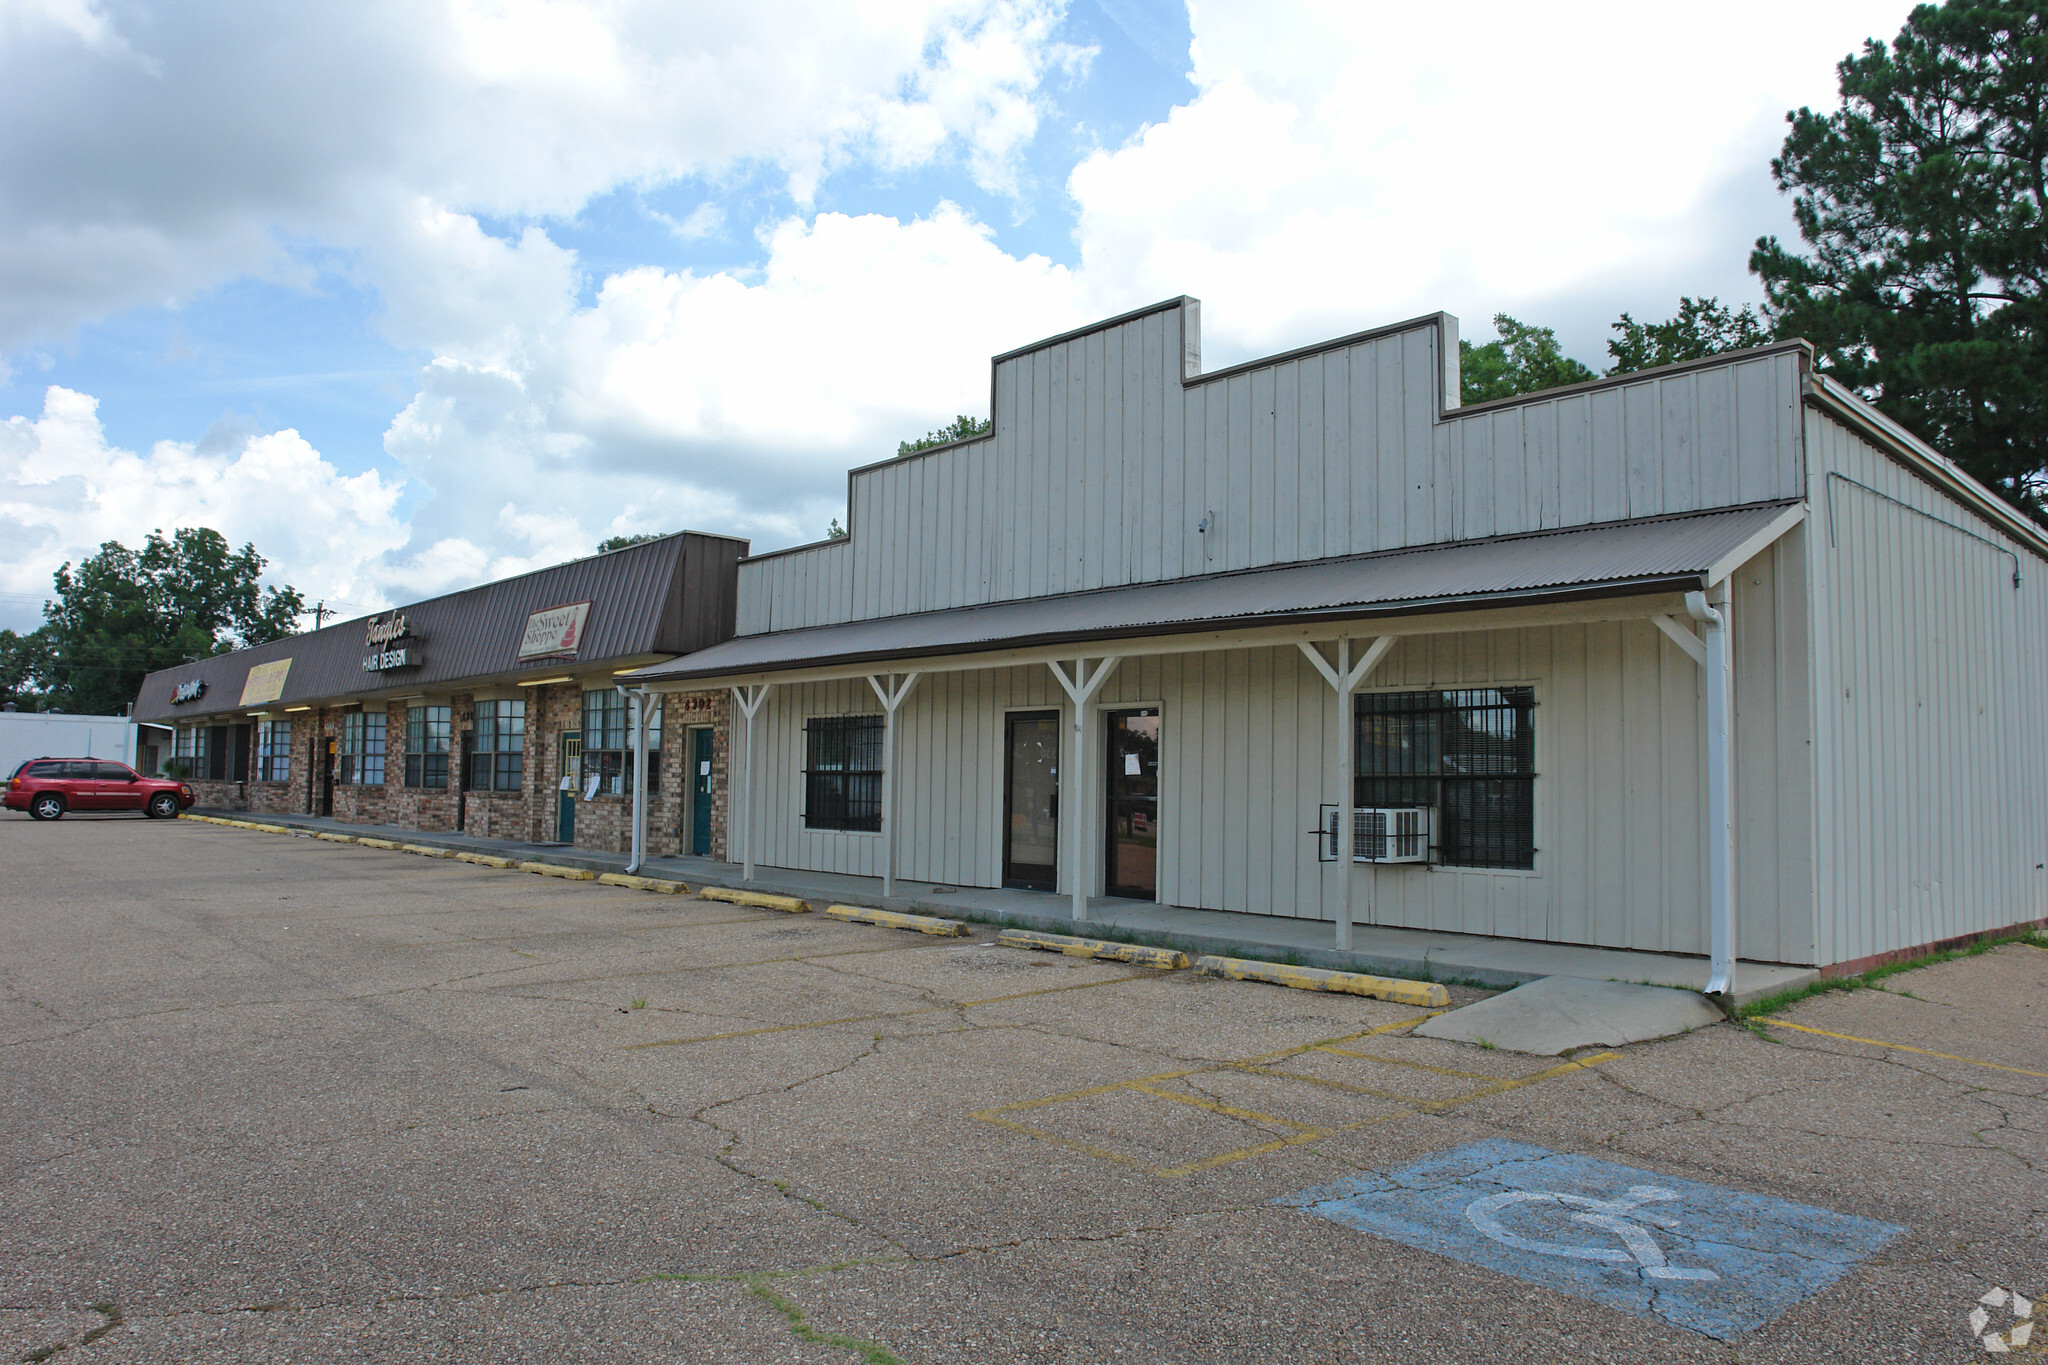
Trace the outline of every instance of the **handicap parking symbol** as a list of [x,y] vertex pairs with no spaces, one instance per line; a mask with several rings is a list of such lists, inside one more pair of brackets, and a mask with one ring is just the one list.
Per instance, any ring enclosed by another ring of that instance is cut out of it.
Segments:
[[1389,1174],[1318,1187],[1278,1201],[1364,1232],[1725,1340],[1750,1332],[1829,1285],[1905,1230],[1895,1225],[1503,1140],[1456,1147]]

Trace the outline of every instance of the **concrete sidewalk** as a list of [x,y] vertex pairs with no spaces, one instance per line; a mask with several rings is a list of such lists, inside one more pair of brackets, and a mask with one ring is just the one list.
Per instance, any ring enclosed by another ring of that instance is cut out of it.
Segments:
[[[1334,926],[1328,921],[1183,908],[1111,897],[1092,898],[1086,924],[1076,924],[1066,895],[1006,889],[958,887],[898,879],[896,896],[883,897],[879,878],[759,866],[753,882],[743,881],[740,865],[695,857],[646,858],[641,875],[699,885],[739,887],[795,896],[817,903],[843,903],[1052,932],[1102,934],[1206,954],[1290,960],[1303,965],[1413,978],[1508,987],[1554,975],[1702,990],[1707,982],[1708,964],[1704,958],[1354,924],[1350,952],[1333,949]],[[494,854],[601,872],[623,872],[629,858],[556,843],[535,843],[340,822],[331,818],[206,810],[197,812],[301,829],[372,835],[424,846]],[[1734,1001],[1743,1003],[1817,979],[1812,968],[1744,962],[1738,965]]]

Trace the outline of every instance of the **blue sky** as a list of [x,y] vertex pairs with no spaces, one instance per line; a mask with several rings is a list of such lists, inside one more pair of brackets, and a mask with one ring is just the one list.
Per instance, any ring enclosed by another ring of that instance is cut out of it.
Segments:
[[0,625],[28,626],[57,563],[159,526],[207,523],[264,551],[279,579],[360,612],[584,552],[607,532],[692,527],[750,535],[761,549],[814,537],[841,508],[843,470],[984,401],[989,354],[1172,293],[1202,296],[1211,366],[1442,306],[1483,340],[1496,310],[1557,327],[1570,350],[1594,364],[1615,313],[1665,316],[1681,293],[1749,300],[1748,243],[1790,225],[1765,169],[1789,106],[1832,103],[1832,64],[1867,36],[1895,33],[1906,4],[1823,0],[1795,11],[1739,0],[1702,18],[1617,0],[1542,11],[1482,4],[1442,16],[1388,4],[1163,3],[1159,0],[903,0],[898,6],[618,4],[523,0],[257,7],[193,0],[0,0],[0,535]]

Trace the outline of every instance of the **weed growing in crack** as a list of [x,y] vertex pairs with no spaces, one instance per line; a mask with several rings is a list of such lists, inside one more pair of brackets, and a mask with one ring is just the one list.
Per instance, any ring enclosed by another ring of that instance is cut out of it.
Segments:
[[[2048,936],[2035,928],[2019,932],[1986,934],[1964,947],[1943,950],[1880,966],[1858,975],[1819,979],[1801,986],[1774,993],[1731,1010],[1731,1018],[1744,1022],[1775,1013],[1814,996],[1835,991],[1852,991],[1873,987],[1894,975],[1952,961],[1979,956],[1995,948],[2016,943],[2048,950]],[[1919,998],[1902,989],[1893,993]],[[1751,1026],[1751,1032],[1764,1036],[1759,1027]]]
[[[702,1283],[736,1283],[744,1286],[747,1292],[778,1312],[794,1335],[804,1342],[854,1352],[863,1365],[906,1365],[902,1360],[877,1341],[822,1331],[810,1324],[803,1307],[771,1286],[776,1280],[837,1272],[880,1264],[901,1264],[906,1258],[885,1258],[828,1264],[794,1271],[762,1272],[734,1275],[655,1274],[641,1277],[640,1283],[671,1281]],[[781,1182],[776,1180],[777,1187],[786,1189]]]
[[638,1010],[646,1008],[648,1003],[648,998],[644,996],[637,996],[632,998],[629,1003],[631,1009]]

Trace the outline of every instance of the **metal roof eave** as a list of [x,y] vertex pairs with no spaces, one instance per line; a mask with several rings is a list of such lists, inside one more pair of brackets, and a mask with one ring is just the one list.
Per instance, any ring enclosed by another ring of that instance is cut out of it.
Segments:
[[1387,623],[1415,617],[1457,618],[1431,627],[1412,620],[1402,633],[1445,633],[1493,626],[1470,621],[1471,613],[1581,604],[1628,603],[1622,610],[1569,613],[1570,620],[1632,619],[1681,609],[1682,594],[1710,586],[1710,574],[1703,571],[1435,598],[1106,629],[1035,633],[1027,636],[791,658],[741,668],[676,670],[657,664],[622,675],[621,683],[639,682],[657,691],[703,690],[748,682],[783,680],[790,675],[857,676],[878,664],[929,663],[918,671],[961,671],[1071,656],[1078,645],[1090,655],[1194,652],[1336,638],[1347,632],[1332,628],[1355,623]]

